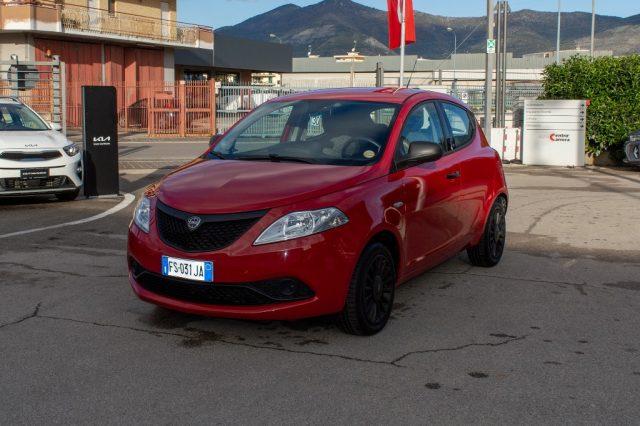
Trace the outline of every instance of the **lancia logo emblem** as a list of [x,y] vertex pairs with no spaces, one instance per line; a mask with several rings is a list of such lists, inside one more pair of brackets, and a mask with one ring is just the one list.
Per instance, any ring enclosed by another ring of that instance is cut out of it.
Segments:
[[190,231],[194,231],[200,226],[202,221],[200,217],[196,216],[193,216],[187,219],[187,226]]

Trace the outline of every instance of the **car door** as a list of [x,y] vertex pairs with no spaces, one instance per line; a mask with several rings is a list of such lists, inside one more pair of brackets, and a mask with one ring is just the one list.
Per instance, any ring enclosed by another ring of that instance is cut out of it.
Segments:
[[479,137],[476,128],[476,121],[472,113],[461,106],[451,102],[439,101],[444,118],[446,127],[445,131],[449,132],[448,144],[451,150],[449,155],[460,165],[459,169],[461,173],[459,180],[460,189],[458,199],[460,207],[459,219],[462,225],[460,238],[464,240],[470,236],[472,229],[478,218],[487,192],[487,176],[482,174],[491,169],[481,163],[486,160],[478,152],[480,143],[474,139]]
[[447,155],[446,137],[444,119],[435,101],[428,101],[415,106],[405,121],[396,150],[396,160],[401,160],[408,152],[411,142],[430,142],[440,144],[445,152],[443,157],[434,162],[420,164],[401,170],[404,190],[405,216],[405,252],[407,256],[407,267],[409,271],[432,266],[451,254],[451,247],[455,245],[461,229],[461,224],[458,218],[459,210],[457,199],[459,188],[459,165],[455,157]]

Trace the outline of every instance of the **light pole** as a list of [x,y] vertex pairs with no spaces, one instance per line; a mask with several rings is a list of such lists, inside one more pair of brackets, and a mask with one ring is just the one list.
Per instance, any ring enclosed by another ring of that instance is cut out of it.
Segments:
[[[485,67],[485,96],[484,113],[485,121],[484,132],[487,139],[491,142],[492,116],[491,118],[493,98],[492,92],[493,78],[494,53],[489,53],[489,49],[487,48]],[[493,41],[494,31],[494,4],[493,0],[487,0],[487,46],[489,41]]]
[[273,39],[277,39],[280,44],[283,44],[283,42],[281,38],[275,34],[273,33],[272,33],[268,36]]
[[594,51],[595,45],[595,20],[596,16],[595,11],[595,0],[592,0],[592,13],[591,34],[591,38],[590,49],[591,59],[592,57],[593,59],[595,50]]
[[558,7],[557,28],[557,33],[556,54],[556,63],[559,64],[560,62],[560,51],[561,29],[561,0],[558,0]]
[[453,63],[453,82],[454,88],[455,90],[456,80],[456,66],[457,46],[457,35],[454,29],[450,27],[447,27],[447,31],[453,33],[454,39],[454,47],[452,59]]

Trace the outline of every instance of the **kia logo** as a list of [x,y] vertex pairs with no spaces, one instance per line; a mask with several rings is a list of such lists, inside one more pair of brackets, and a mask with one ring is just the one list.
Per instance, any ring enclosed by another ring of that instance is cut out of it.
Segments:
[[187,219],[187,226],[190,231],[195,231],[200,226],[202,221],[200,217],[196,216],[193,216]]

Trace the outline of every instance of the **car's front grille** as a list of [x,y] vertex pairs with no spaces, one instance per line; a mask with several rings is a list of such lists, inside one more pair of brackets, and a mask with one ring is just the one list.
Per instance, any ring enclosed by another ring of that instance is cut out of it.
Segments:
[[0,153],[0,159],[16,161],[41,161],[59,158],[62,154],[58,150],[51,150],[47,151],[41,151],[37,152],[31,151],[7,151]]
[[[263,211],[222,215],[199,215],[183,212],[172,208],[158,201],[156,211],[157,229],[162,240],[167,244],[177,249],[188,252],[196,252],[215,251],[228,246],[239,238],[267,212]],[[187,221],[195,217],[199,218],[201,224],[195,229],[190,231]]]
[[188,302],[225,306],[252,306],[267,305],[286,302],[305,300],[313,297],[315,293],[307,286],[298,280],[287,278],[240,284],[202,283],[167,277],[147,271],[130,257],[129,262],[134,277],[140,286],[150,292],[176,300]]
[[0,179],[0,186],[7,191],[27,190],[38,189],[55,189],[63,187],[67,184],[67,177],[63,176],[56,176],[54,177],[36,179],[32,179],[10,178]]

